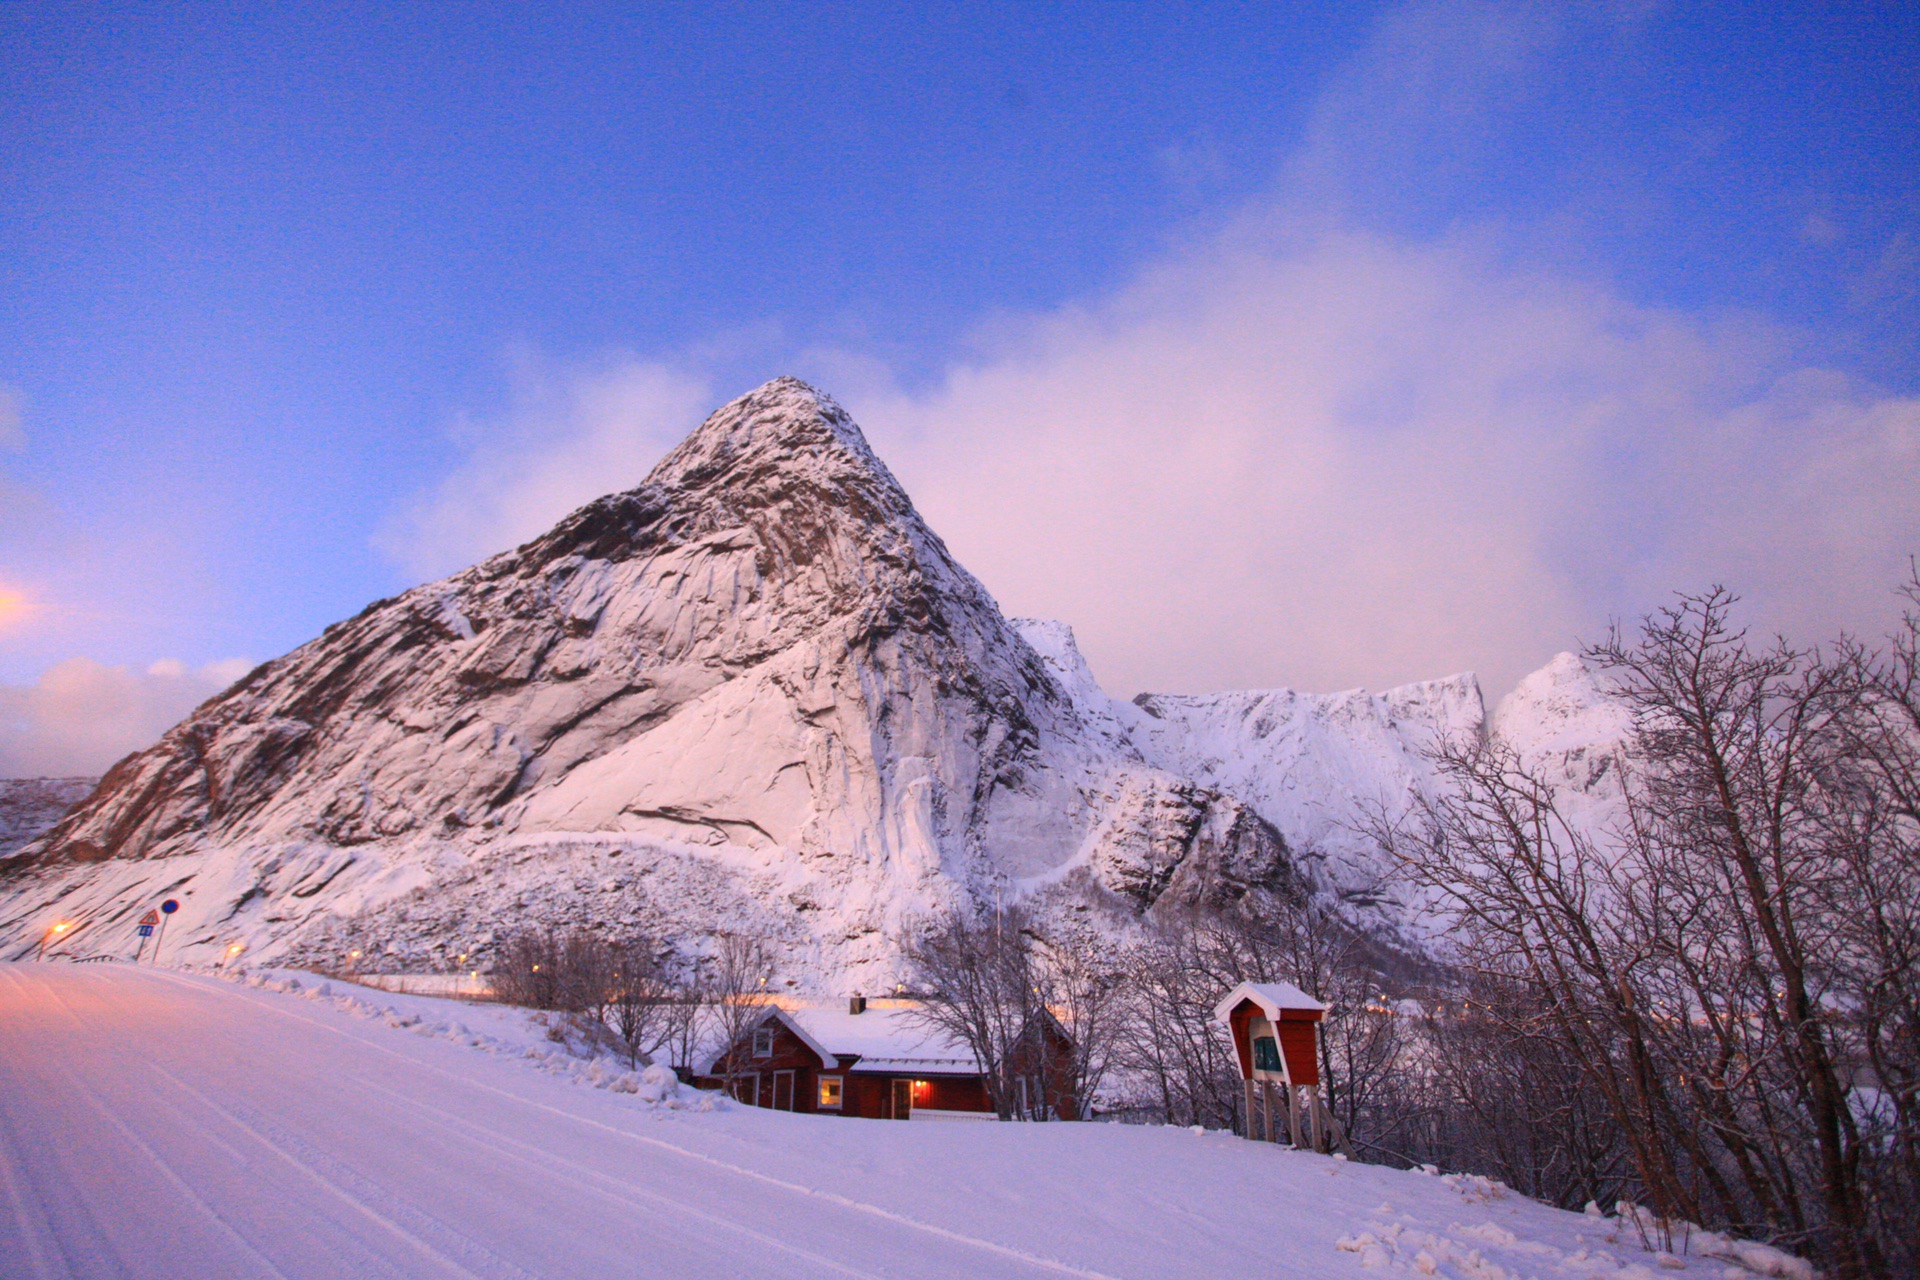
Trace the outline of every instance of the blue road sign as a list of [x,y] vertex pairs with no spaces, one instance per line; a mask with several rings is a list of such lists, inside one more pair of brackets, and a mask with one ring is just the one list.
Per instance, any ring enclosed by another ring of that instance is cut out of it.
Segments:
[[179,908],[179,903],[175,900],[170,899],[165,901],[161,904],[160,909],[163,913],[170,914],[176,912]]
[[143,938],[152,936],[154,930],[154,926],[145,924],[138,925],[138,935]]

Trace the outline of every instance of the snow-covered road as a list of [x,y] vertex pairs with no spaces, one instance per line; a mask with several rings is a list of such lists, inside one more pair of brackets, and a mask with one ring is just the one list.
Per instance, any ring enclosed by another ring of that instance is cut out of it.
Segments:
[[423,1060],[405,1044],[386,1047],[217,983],[126,968],[0,965],[0,1150],[9,1217],[0,1259],[3,1276],[382,1277],[1038,1275],[1061,1272],[776,1185]]
[[[491,1036],[452,1028],[451,1015],[499,1030],[526,1023],[523,1012],[369,993],[300,996],[165,970],[55,964],[0,964],[0,1278],[410,1277],[1359,1277],[1364,1270],[1495,1280],[1521,1276],[1654,1277],[1654,1261],[1622,1223],[1550,1210],[1479,1179],[1424,1177],[1188,1131],[1103,1125],[904,1124],[770,1113],[747,1108],[676,1110],[581,1083]],[[1659,1273],[1752,1274],[1696,1256],[1664,1260]]]

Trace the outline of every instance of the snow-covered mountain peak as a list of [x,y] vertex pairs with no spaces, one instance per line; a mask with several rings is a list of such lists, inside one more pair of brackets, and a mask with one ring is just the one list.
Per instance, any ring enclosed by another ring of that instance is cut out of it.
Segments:
[[1518,747],[1542,749],[1591,743],[1597,734],[1623,738],[1632,730],[1632,715],[1621,701],[1610,694],[1579,655],[1563,651],[1542,668],[1525,677],[1495,708],[1490,724],[1491,731]]
[[905,494],[846,411],[828,395],[797,378],[783,375],[724,405],[664,457],[649,476],[647,482],[691,492],[713,484],[738,489],[781,473],[806,474],[885,489],[895,508],[907,507]]
[[[1064,624],[1009,619],[929,528],[843,408],[805,383],[782,377],[718,409],[634,488],[588,503],[524,546],[367,608],[211,699],[149,749],[126,758],[47,834],[0,863],[0,946],[32,947],[54,911],[78,923],[68,944],[101,954],[132,951],[131,921],[160,895],[183,903],[168,945],[211,956],[238,944],[258,956],[326,963],[373,946],[406,967],[442,966],[528,924],[648,931],[696,948],[717,929],[748,929],[779,940],[795,982],[816,989],[892,983],[903,934],[931,912],[1017,898],[1111,928],[1161,904],[1294,895],[1304,883],[1403,923],[1365,826],[1438,786],[1429,750],[1440,739],[1484,734],[1487,715],[1472,675],[1321,696],[1287,690],[1109,699]],[[1583,796],[1604,801],[1609,705],[1576,662],[1557,661],[1502,704],[1501,729],[1526,741]]]
[[1524,764],[1554,784],[1564,810],[1589,831],[1598,832],[1614,819],[1621,796],[1621,773],[1635,726],[1630,708],[1610,691],[1579,655],[1562,651],[1545,666],[1523,679],[1497,706],[1490,720],[1490,733],[1516,751]]
[[22,887],[0,898],[0,933],[22,943],[49,902],[87,922],[76,942],[159,891],[181,894],[180,945],[326,958],[345,928],[373,934],[412,964],[482,950],[503,929],[561,919],[691,940],[728,927],[781,938],[807,984],[875,964],[885,982],[903,930],[920,916],[971,900],[1067,892],[1125,913],[1157,902],[1292,891],[1291,869],[1281,837],[1243,803],[1189,778],[1149,766],[1117,727],[1100,727],[929,528],[843,409],[801,381],[781,378],[720,408],[634,488],[591,502],[524,546],[369,608],[253,674],[110,772],[97,793],[11,863]]

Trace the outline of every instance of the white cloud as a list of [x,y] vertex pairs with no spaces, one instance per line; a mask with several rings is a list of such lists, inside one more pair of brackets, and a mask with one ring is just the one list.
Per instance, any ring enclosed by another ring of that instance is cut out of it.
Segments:
[[1116,689],[1377,685],[1477,666],[1496,690],[1619,612],[1645,611],[1671,590],[1723,579],[1752,595],[1765,622],[1815,636],[1884,616],[1907,553],[1920,545],[1920,405],[1794,362],[1778,335],[1761,326],[1724,327],[1630,304],[1590,285],[1504,269],[1490,251],[1464,243],[1420,244],[1332,232],[1260,242],[1233,235],[1157,269],[1116,297],[1030,322],[926,394],[861,393],[853,403],[930,521],[1011,609],[1070,620],[1100,672]]
[[[1920,404],[1797,362],[1782,332],[1636,306],[1592,284],[1505,267],[1494,249],[1468,238],[1421,243],[1353,232],[1278,233],[1240,229],[1158,264],[1113,297],[1002,325],[985,352],[929,389],[904,393],[858,353],[817,353],[804,363],[834,369],[837,387],[933,525],[1010,610],[1072,622],[1097,669],[1115,690],[1379,686],[1474,667],[1496,693],[1559,650],[1682,589],[1724,580],[1750,595],[1763,622],[1810,637],[1877,625],[1920,535]],[[591,495],[630,485],[713,405],[703,387],[639,362],[583,376],[555,402],[571,412],[526,415],[511,438],[485,437],[421,521],[443,568],[533,534]]]
[[161,660],[143,672],[75,657],[48,669],[30,686],[0,685],[0,777],[99,775],[124,755],[150,745],[203,701],[226,688],[251,669],[246,661],[233,659],[191,669],[174,660]]
[[615,356],[588,368],[559,369],[521,351],[515,358],[509,407],[498,420],[464,422],[456,435],[467,448],[467,458],[436,490],[380,536],[380,546],[415,574],[430,576],[455,569],[534,537],[571,509],[599,496],[637,486],[654,460],[715,407],[710,383],[654,362]]

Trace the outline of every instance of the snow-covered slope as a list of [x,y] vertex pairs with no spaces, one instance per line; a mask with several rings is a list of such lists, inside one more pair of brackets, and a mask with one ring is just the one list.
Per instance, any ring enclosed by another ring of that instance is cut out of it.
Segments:
[[1283,842],[1242,800],[1145,760],[1126,738],[1099,732],[975,579],[957,565],[840,406],[795,379],[779,379],[721,408],[633,489],[589,504],[528,545],[369,608],[246,678],[107,775],[98,792],[16,860],[0,926],[16,955],[58,914],[77,921],[69,947],[130,950],[133,919],[161,894],[183,901],[171,944],[188,956],[239,944],[259,954],[330,960],[351,941],[418,967],[481,950],[502,930],[544,920],[652,928],[684,940],[729,926],[772,933],[810,985],[852,966],[889,966],[905,923],[942,907],[1061,885],[1128,911],[1160,901],[1288,890],[1291,876]]
[[0,1119],[12,1140],[0,1155],[0,1275],[11,1277],[486,1277],[1056,1277],[1105,1278],[1273,1276],[1334,1280],[1380,1275],[1476,1280],[1812,1277],[1804,1263],[1760,1246],[1683,1233],[1683,1256],[1649,1254],[1630,1219],[1549,1209],[1480,1177],[1399,1172],[1188,1129],[1100,1124],[899,1123],[763,1111],[631,1078],[620,1064],[574,1058],[492,1008],[274,979],[253,987],[149,968],[0,964]]
[[1578,656],[1566,652],[1526,679],[1487,716],[1478,680],[1470,673],[1385,690],[1318,694],[1276,689],[1194,696],[1143,694],[1129,703],[1112,699],[1102,690],[1064,623],[1021,619],[1014,623],[1047,662],[1091,729],[1104,741],[1130,744],[1156,766],[1239,798],[1281,832],[1303,872],[1360,918],[1409,935],[1420,903],[1402,900],[1367,831],[1373,822],[1402,814],[1411,800],[1442,785],[1427,754],[1437,742],[1499,735],[1560,787],[1570,815],[1596,829],[1611,817],[1618,797],[1618,768],[1631,720],[1626,708],[1603,691]]

